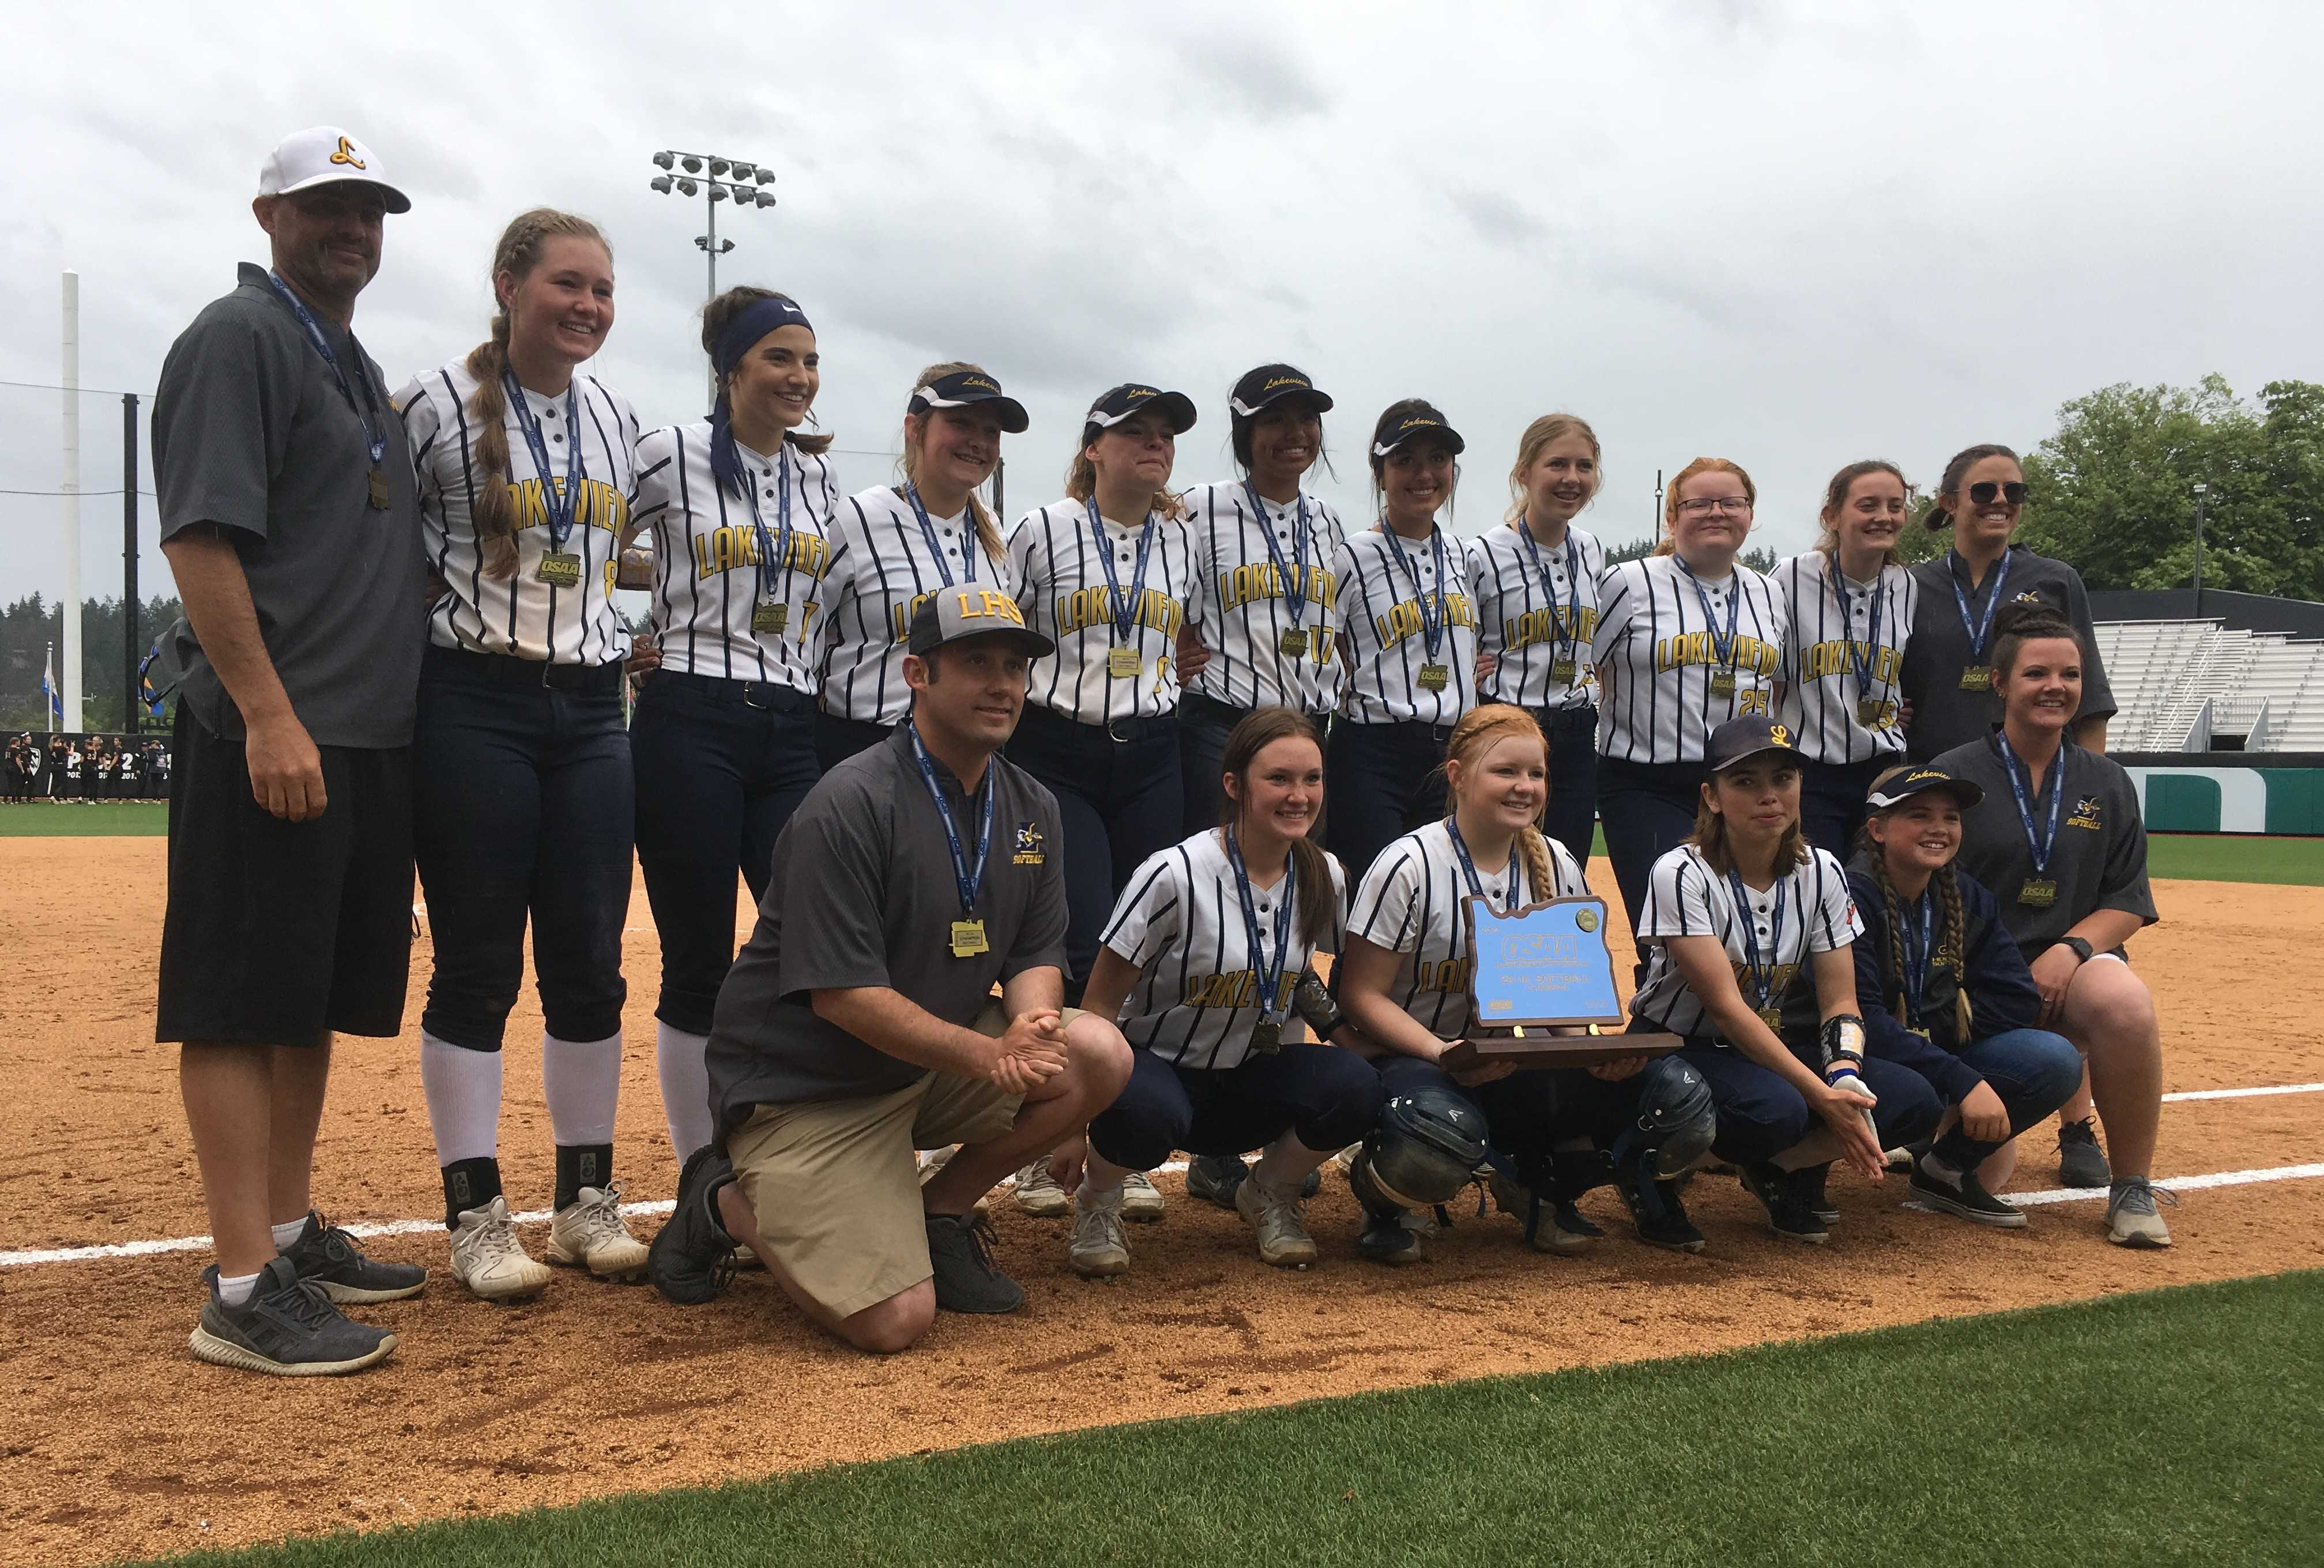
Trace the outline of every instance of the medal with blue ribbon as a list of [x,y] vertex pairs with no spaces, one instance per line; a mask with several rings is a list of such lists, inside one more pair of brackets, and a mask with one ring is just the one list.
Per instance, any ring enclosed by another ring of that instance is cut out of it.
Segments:
[[1290,559],[1287,565],[1264,500],[1254,484],[1246,480],[1244,489],[1282,587],[1282,597],[1293,623],[1278,638],[1278,653],[1288,658],[1303,658],[1309,649],[1309,632],[1300,623],[1307,603],[1307,563],[1312,530],[1305,493],[1297,493],[1295,508],[1286,510],[1292,527]]
[[1861,656],[1850,625],[1851,602],[1835,551],[1826,563],[1826,573],[1840,608],[1843,638],[1858,689],[1857,717],[1860,724],[1869,729],[1880,715],[1885,702],[1875,695],[1875,676],[1882,621],[1883,595],[1877,576],[1868,593],[1868,625]]
[[[1935,937],[1932,891],[1924,888],[1916,906],[1899,906],[1898,916],[1901,927],[1899,945],[1903,964],[1902,981],[1909,1026],[1925,1036],[1928,1031],[1923,1021],[1923,997]],[[1912,915],[1917,908],[1917,921]]]
[[[790,467],[787,453],[779,449],[773,460],[778,478],[778,526],[771,537],[761,513],[756,477],[746,475],[745,493],[752,511],[755,538],[759,549],[758,595],[752,615],[752,631],[779,635],[787,629],[793,541],[791,510]],[[803,623],[801,639],[803,643],[806,630]]]
[[561,487],[555,476],[548,445],[524,391],[512,369],[504,366],[502,374],[505,394],[534,462],[542,489],[544,516],[550,543],[536,571],[537,579],[554,587],[579,587],[584,578],[582,556],[565,550],[576,517],[580,466],[580,438],[576,421],[577,383],[569,381],[566,395],[567,468]]
[[[1552,681],[1572,687],[1578,669],[1580,587],[1580,553],[1569,530],[1564,544],[1564,562],[1570,596],[1552,644]],[[1552,574],[1527,521],[1521,516],[1516,525],[1554,621],[1558,617],[1557,597]]]
[[2010,783],[2034,874],[2022,882],[2016,896],[2019,904],[2033,908],[2048,908],[2054,904],[2059,890],[2056,880],[2046,874],[2053,853],[2061,816],[2067,752],[2062,746],[2052,761],[2045,785],[2049,799],[2046,823],[2037,831],[2038,799],[2030,800],[2023,766],[2005,733],[1995,734]]
[[950,950],[955,957],[970,957],[990,951],[989,936],[977,907],[990,850],[994,811],[995,789],[992,765],[989,761],[979,790],[978,850],[973,865],[968,862],[957,826],[936,774],[933,759],[915,729],[907,723],[918,769],[934,803],[946,837],[961,908],[961,918],[951,924]]
[[362,388],[362,398],[358,400],[346,371],[306,304],[276,272],[268,272],[271,287],[291,308],[309,345],[332,371],[341,391],[358,419],[365,438],[370,466],[367,480],[367,501],[372,509],[384,511],[390,506],[391,496],[383,463],[387,445],[383,416],[375,429],[373,417],[379,412],[376,398],[351,331],[348,336],[353,353],[355,383]]
[[1761,962],[1748,888],[1737,871],[1727,873],[1746,951],[1745,965],[1754,996],[1748,999],[1760,1019],[1772,1030],[1779,1030],[1781,1020],[1780,999],[1774,994],[1774,978],[1779,961],[1785,915],[1788,879],[1778,879],[1775,885],[1768,953],[1765,964]]
[[[930,515],[916,485],[908,482],[903,488],[903,495],[914,512],[932,560],[946,588],[954,586],[954,577],[945,559],[945,553]],[[964,509],[961,555],[964,581],[975,581],[975,561],[979,550]]]
[[1961,579],[1965,562],[1957,550],[1948,551],[1947,570],[1962,625],[1969,642],[1969,659],[1960,679],[1960,687],[1966,690],[1985,691],[1991,690],[1991,669],[1985,661],[1987,638],[1999,604],[2003,602],[2004,589],[2011,565],[2011,554],[2006,548],[1997,563],[1981,613],[1973,617],[1970,599]]
[[1274,920],[1274,945],[1271,954],[1264,943],[1250,879],[1232,827],[1222,829],[1225,850],[1237,881],[1252,968],[1256,972],[1260,1015],[1251,1032],[1250,1049],[1262,1055],[1279,1051],[1284,1019],[1277,1009],[1292,938],[1292,909],[1296,873],[1288,857]]
[[1703,584],[1683,559],[1674,554],[1671,558],[1694,587],[1702,609],[1716,669],[1709,673],[1709,690],[1713,696],[1731,697],[1737,689],[1738,678],[1736,664],[1739,605],[1742,596],[1741,584],[1730,575],[1726,631],[1723,639],[1715,623],[1710,595]]
[[1450,669],[1436,658],[1444,635],[1449,612],[1443,588],[1446,574],[1445,549],[1441,528],[1432,523],[1430,541],[1435,586],[1433,593],[1422,585],[1417,567],[1404,549],[1402,539],[1384,519],[1380,525],[1396,559],[1413,586],[1427,659],[1417,674],[1416,685],[1425,691],[1443,692],[1450,683]]
[[1097,552],[1107,580],[1113,637],[1108,651],[1107,669],[1110,678],[1136,678],[1144,665],[1135,621],[1142,600],[1151,547],[1157,531],[1157,514],[1149,508],[1145,517],[1130,589],[1125,596],[1113,560],[1112,547],[1093,494],[1085,503]]

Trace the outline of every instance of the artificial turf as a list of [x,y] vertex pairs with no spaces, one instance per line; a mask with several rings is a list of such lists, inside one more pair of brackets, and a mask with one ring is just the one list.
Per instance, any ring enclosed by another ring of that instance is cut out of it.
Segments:
[[2313,1271],[1597,1370],[1456,1383],[1237,1415],[1095,1430],[698,1490],[615,1497],[564,1508],[171,1560],[216,1568],[511,1568],[540,1564],[1447,1564],[1556,1563],[1883,1568],[2188,1563],[2313,1564],[2324,1558],[2314,1475],[2324,1431],[2324,1274]]
[[167,805],[166,800],[74,803],[37,802],[0,805],[0,836],[135,836],[163,835],[167,830]]

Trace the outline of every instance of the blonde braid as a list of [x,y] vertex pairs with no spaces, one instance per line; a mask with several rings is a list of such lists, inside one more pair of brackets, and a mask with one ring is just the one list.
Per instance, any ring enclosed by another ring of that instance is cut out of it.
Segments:
[[507,365],[511,322],[505,309],[493,315],[490,337],[469,353],[464,364],[477,384],[468,408],[477,428],[473,449],[470,503],[471,519],[487,578],[504,580],[513,576],[517,563],[516,504],[506,424],[507,406],[503,377]]
[[1956,987],[1956,1018],[1959,1043],[1965,1045],[1972,1039],[1972,1013],[1965,966],[1966,923],[1959,883],[1953,864],[1948,862],[1938,876],[1947,927],[1938,953],[1937,963],[1950,963]]
[[1527,879],[1540,899],[1546,899],[1558,897],[1553,856],[1546,837],[1537,827],[1528,826],[1520,831],[1517,838],[1523,853]]
[[1875,879],[1882,896],[1886,922],[1890,963],[1897,978],[1898,1001],[1894,1010],[1898,1022],[1910,1028],[1912,1007],[1921,998],[1905,996],[1907,971],[1904,963],[1902,937],[1904,917],[1901,899],[1894,885],[1883,855],[1870,857]]

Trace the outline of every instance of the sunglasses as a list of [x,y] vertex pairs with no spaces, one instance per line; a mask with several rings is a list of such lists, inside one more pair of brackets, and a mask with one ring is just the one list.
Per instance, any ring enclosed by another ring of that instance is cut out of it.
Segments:
[[2028,494],[2028,485],[2023,482],[1998,484],[1992,482],[1980,482],[1969,486],[1969,497],[1973,505],[1983,506],[1991,504],[1998,494],[2010,505],[2023,505]]

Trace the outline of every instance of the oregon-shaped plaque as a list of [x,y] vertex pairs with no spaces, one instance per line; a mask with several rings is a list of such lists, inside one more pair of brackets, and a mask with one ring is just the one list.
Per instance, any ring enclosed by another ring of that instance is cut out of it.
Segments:
[[1469,1038],[1446,1054],[1443,1065],[1455,1070],[1491,1062],[1509,1062],[1521,1066],[1579,1066],[1634,1056],[1661,1054],[1679,1047],[1678,1038],[1665,1034],[1623,1034],[1627,1019],[1606,939],[1607,910],[1604,900],[1594,897],[1560,898],[1508,913],[1498,912],[1485,898],[1469,899],[1474,936],[1471,985],[1474,1022]]

